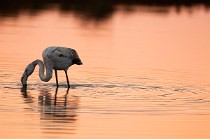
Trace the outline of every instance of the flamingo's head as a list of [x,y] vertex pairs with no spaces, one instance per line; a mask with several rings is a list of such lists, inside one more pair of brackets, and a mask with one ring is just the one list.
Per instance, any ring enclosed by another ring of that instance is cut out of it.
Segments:
[[32,63],[28,65],[25,70],[21,78],[21,82],[24,87],[28,86],[27,85],[27,79],[33,72],[35,67],[34,63]]
[[24,74],[21,78],[21,82],[24,88],[25,87],[27,86],[27,76],[25,75]]

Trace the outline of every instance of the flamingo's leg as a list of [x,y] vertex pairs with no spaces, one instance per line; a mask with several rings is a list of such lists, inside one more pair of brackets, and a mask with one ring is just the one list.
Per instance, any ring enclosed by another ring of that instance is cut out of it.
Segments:
[[69,80],[68,77],[67,70],[64,70],[66,75],[66,77],[68,88],[70,88]]
[[56,83],[57,87],[59,87],[58,82],[57,70],[55,70]]

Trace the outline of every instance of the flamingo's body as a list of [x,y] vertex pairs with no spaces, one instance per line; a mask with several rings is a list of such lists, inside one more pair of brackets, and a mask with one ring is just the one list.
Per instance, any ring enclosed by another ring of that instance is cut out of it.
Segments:
[[[67,83],[69,88],[70,86],[69,81],[67,73],[68,68],[74,64],[81,65],[82,63],[77,53],[74,49],[62,47],[54,46],[53,46],[45,49],[42,54],[43,59],[44,63],[40,60],[36,60],[29,64],[26,68],[22,76],[21,81],[23,86],[27,86],[27,78],[32,74],[34,70],[36,65],[38,64],[40,68],[39,69],[39,76],[42,81],[48,82],[52,77],[52,73],[53,69],[55,70],[56,82],[57,87],[58,87],[58,83],[57,70],[64,70],[66,75],[66,77]],[[44,67],[46,70],[45,76],[44,73]]]

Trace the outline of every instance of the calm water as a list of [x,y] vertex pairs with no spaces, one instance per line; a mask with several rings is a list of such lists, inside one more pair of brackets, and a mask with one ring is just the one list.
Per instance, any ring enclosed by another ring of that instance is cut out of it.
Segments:
[[[0,91],[0,130],[0,136],[4,138],[76,138],[80,139],[97,138],[167,139],[201,139],[210,139],[210,64],[210,11],[199,5],[192,8],[186,8],[182,7],[180,11],[173,7],[161,7],[163,8],[141,6],[117,7],[117,10],[105,18],[100,20],[86,18],[74,12],[62,12],[55,5],[44,10],[40,10],[30,13],[23,10],[17,15],[5,15],[0,18]],[[58,71],[61,86],[57,91],[54,77],[47,83],[41,82],[38,76],[38,67],[29,80],[28,90],[21,90],[20,78],[27,64],[36,59],[42,59],[41,54],[46,47],[53,45],[69,47],[77,50],[84,64],[80,66],[72,66],[68,72],[72,87],[67,91],[64,71]]]

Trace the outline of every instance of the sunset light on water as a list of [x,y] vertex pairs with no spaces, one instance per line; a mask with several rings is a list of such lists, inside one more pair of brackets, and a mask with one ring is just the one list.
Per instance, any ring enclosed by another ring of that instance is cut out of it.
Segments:
[[[86,9],[70,8],[61,6],[57,3],[51,3],[42,8],[28,9],[20,6],[17,11],[9,9],[1,11],[0,20],[0,78],[0,94],[1,98],[0,105],[1,114],[0,119],[1,138],[29,138],[33,139],[58,138],[92,139],[97,138],[103,139],[107,138],[124,139],[210,139],[210,133],[210,64],[210,37],[210,14],[208,5],[197,4],[190,6],[159,5],[139,4],[118,4],[98,14]],[[42,82],[38,75],[38,66],[28,80],[28,87],[24,90],[20,81],[23,72],[28,64],[37,59],[42,60],[42,51],[49,46],[61,46],[75,49],[83,62],[82,66],[74,65],[69,68],[68,73],[71,86],[68,90],[64,71],[58,71],[60,87],[56,89],[55,73],[49,82]]]

